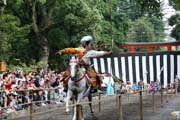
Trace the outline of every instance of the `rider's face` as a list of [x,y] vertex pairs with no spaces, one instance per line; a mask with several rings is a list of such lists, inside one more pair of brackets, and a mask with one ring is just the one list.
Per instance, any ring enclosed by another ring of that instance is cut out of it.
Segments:
[[87,50],[91,50],[92,49],[92,45],[93,44],[89,43],[86,48]]

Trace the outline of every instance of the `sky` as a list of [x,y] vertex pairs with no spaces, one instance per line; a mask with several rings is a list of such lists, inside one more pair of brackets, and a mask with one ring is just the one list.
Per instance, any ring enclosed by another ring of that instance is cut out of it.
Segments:
[[165,4],[162,6],[163,14],[164,12],[164,16],[163,20],[165,21],[169,18],[176,13],[172,6],[169,5],[169,1],[167,0],[160,0]]

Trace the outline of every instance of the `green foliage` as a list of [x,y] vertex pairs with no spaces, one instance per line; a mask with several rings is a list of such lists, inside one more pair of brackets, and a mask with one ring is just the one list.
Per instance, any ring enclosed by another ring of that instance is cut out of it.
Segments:
[[39,0],[39,2],[43,4],[46,3],[46,0]]
[[[22,46],[25,44],[22,44],[27,42],[26,38],[24,41],[24,39],[27,34],[29,30],[29,26],[28,25],[24,26],[20,26],[20,22],[18,18],[12,15],[6,14],[8,15],[1,15],[0,18],[0,25],[1,23],[0,30],[0,52],[1,56],[0,57],[0,61],[3,60],[10,61],[10,57],[13,56],[14,56],[12,51],[15,49],[16,49],[17,46]],[[18,45],[17,41],[21,41],[19,43]],[[18,54],[16,50],[16,55]],[[14,47],[15,45],[16,47]]]
[[[180,41],[180,14],[178,13],[176,13],[176,15],[171,16],[168,21],[170,26],[175,26],[171,32],[171,36],[177,40]],[[180,11],[180,1],[178,0],[169,0],[170,5],[172,5],[175,10]]]
[[170,5],[172,5],[174,9],[179,10],[180,10],[180,1],[178,0],[169,0]]
[[177,24],[174,28],[171,33],[171,36],[177,40],[178,41],[180,41],[180,24]]
[[163,42],[165,37],[164,28],[165,26],[162,20],[155,16],[151,17],[150,16],[149,20],[153,25],[154,32],[155,38],[155,40],[153,41],[158,42]]
[[60,21],[63,21],[63,24],[60,25],[55,28],[51,29],[48,34],[48,40],[51,47],[50,50],[49,62],[50,66],[52,66],[56,68],[59,66],[66,66],[66,56],[59,56],[54,54],[60,49],[62,49],[68,47],[76,47],[80,45],[80,40],[82,36],[87,35],[91,35],[95,37],[97,41],[100,39],[100,34],[102,30],[101,23],[102,16],[99,13],[98,9],[96,9],[96,7],[92,5],[92,1],[78,0],[69,0],[67,1],[58,1],[59,5],[60,6],[55,7],[53,13],[52,17],[54,22],[57,23]]
[[171,32],[171,36],[177,40],[180,41],[180,14],[176,13],[178,14],[176,14],[172,16],[168,19],[168,22],[170,26],[175,26]]
[[38,72],[36,71],[40,68],[43,68],[44,64],[45,63],[39,62],[34,61],[36,60],[32,60],[30,65],[26,64],[27,63],[22,63],[20,59],[13,59],[13,62],[7,66],[7,70],[12,71],[13,71],[18,67],[22,68],[24,73],[26,74],[30,71],[34,72]]
[[149,20],[143,17],[143,18],[137,20],[131,23],[131,28],[128,35],[128,41],[135,42],[154,42],[155,38],[154,33],[153,25],[150,21],[149,23]]
[[162,17],[162,14],[158,14],[160,13],[160,7],[161,1],[159,0],[136,0],[138,5],[139,5],[139,9],[141,10],[138,10],[144,14],[148,14],[148,16],[151,16]]
[[[115,43],[125,42],[129,42],[128,36],[131,22],[129,21],[135,21],[139,19],[141,19],[142,16],[148,16],[149,19],[150,17],[150,22],[155,26],[156,23],[160,23],[160,27],[158,29],[156,28],[152,28],[153,30],[149,33],[147,34],[155,33],[155,36],[159,36],[157,40],[158,41],[160,41],[163,37],[163,27],[161,27],[162,23],[163,23],[161,20],[162,15],[160,12],[160,2],[155,0],[147,0],[143,1],[137,0],[122,0],[124,1],[114,0],[109,1],[107,0],[101,0],[98,5],[98,8],[101,13],[103,16],[103,21],[101,24],[102,28],[103,32],[102,30],[101,40],[102,40],[105,42],[106,46],[106,48],[110,49],[111,43],[113,41]],[[154,38],[149,38],[147,39],[152,39],[149,41],[154,41]],[[118,50],[117,48],[113,48],[113,50]],[[145,39],[143,37],[144,41],[147,37],[145,37]],[[153,19],[155,17],[158,19]],[[111,35],[112,37],[113,40],[112,40],[111,39]],[[156,22],[154,21],[157,20]],[[112,30],[112,34],[111,32]]]
[[[124,12],[120,10],[120,8],[121,6],[119,1],[117,0],[113,0],[111,1],[106,1],[102,2],[99,6],[99,11],[101,11],[101,14],[104,16],[103,21],[101,24],[102,28],[103,32],[102,30],[101,40],[103,40],[107,49],[111,49],[111,44],[118,42],[121,42],[126,41],[126,34],[128,30],[129,23],[129,19],[128,15],[124,10]],[[113,50],[118,50],[115,48],[113,48]],[[114,44],[113,47],[115,47]],[[111,39],[112,36],[112,41]],[[100,7],[101,6],[103,7]]]
[[65,40],[68,40],[70,44],[70,45],[74,44],[77,46],[79,43],[80,38],[84,35],[90,34],[96,37],[100,36],[98,35],[101,30],[101,27],[99,23],[101,22],[101,16],[96,8],[91,8],[88,1],[82,0],[68,0],[70,1],[65,1],[58,3],[62,5],[58,7],[57,7],[53,13],[54,15],[54,19],[56,22],[60,20],[62,21],[63,19],[64,23],[64,26],[60,26],[60,27],[62,30],[63,28],[67,35],[64,36],[69,36],[69,38]]
[[171,26],[173,26],[179,23],[180,23],[180,14],[174,14],[176,15],[172,15],[168,20],[168,24]]
[[[158,36],[158,42],[163,38],[163,25],[161,19],[160,9],[160,5],[159,1],[155,0],[125,0],[121,1],[117,0],[8,0],[8,3],[4,10],[3,15],[0,16],[0,43],[0,60],[5,60],[10,66],[14,65],[18,65],[22,67],[26,70],[31,69],[30,64],[39,66],[37,62],[40,60],[42,47],[46,45],[49,49],[45,55],[48,57],[49,65],[54,68],[62,69],[66,68],[67,64],[67,56],[59,56],[54,54],[59,50],[68,47],[75,47],[79,46],[81,37],[85,35],[92,35],[95,39],[96,48],[101,49],[105,48],[110,51],[112,42],[114,43],[119,42],[124,42],[137,40],[138,41],[156,41]],[[36,22],[32,21],[33,16],[32,6],[34,1],[36,1],[35,14],[34,18]],[[113,44],[113,51],[120,51],[118,47]],[[143,31],[147,34],[141,36],[138,34],[142,34]],[[148,18],[142,18],[142,16],[146,16]],[[36,31],[34,26],[38,27]],[[44,41],[41,39],[45,37]],[[32,67],[33,70],[37,68]],[[135,35],[132,31],[136,32]]]

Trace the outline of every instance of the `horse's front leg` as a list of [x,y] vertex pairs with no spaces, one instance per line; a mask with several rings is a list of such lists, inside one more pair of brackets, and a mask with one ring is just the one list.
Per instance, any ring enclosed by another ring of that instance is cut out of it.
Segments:
[[69,103],[70,99],[71,98],[73,94],[71,90],[68,89],[66,102],[66,112],[68,115],[70,111],[69,107]]
[[[77,101],[75,107],[74,106],[74,111],[73,120],[78,120],[76,119],[77,117],[78,114],[80,118],[82,120],[84,120],[82,108],[82,105],[80,104],[83,98],[83,95],[84,91],[80,93],[78,93],[77,97]],[[78,104],[80,108],[77,108],[77,106]],[[81,113],[77,113],[78,110],[79,112]],[[80,109],[80,111],[79,110],[76,109]]]
[[91,104],[92,100],[92,96],[91,93],[88,95],[89,105],[91,113],[94,113],[94,111],[92,107],[92,102]]

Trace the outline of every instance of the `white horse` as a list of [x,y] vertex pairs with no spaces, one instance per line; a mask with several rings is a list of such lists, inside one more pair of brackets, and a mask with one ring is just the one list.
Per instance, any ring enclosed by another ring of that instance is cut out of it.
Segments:
[[[91,85],[91,83],[88,76],[87,75],[85,71],[85,69],[80,67],[79,62],[76,56],[71,56],[70,63],[69,61],[70,73],[70,78],[68,82],[67,101],[66,99],[66,113],[69,114],[69,101],[71,97],[72,99],[72,96],[75,96],[75,100],[76,102],[74,103],[79,104],[80,104],[80,103],[84,97],[88,97],[88,99],[91,103],[92,99],[92,97],[90,93]],[[74,110],[73,120],[76,120],[76,115],[77,115],[76,111],[76,107],[75,105]],[[92,113],[93,113],[92,106],[90,102],[89,104],[91,112]]]

